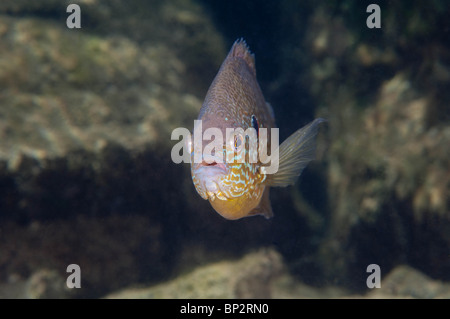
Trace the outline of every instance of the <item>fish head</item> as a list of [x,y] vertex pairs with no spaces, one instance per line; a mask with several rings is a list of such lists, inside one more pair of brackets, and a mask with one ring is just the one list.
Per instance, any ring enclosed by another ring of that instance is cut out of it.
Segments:
[[251,149],[247,138],[242,134],[237,133],[229,138],[228,142],[224,143],[220,149],[207,154],[207,152],[203,152],[200,162],[194,163],[194,151],[191,144],[191,173],[193,182],[196,190],[202,198],[208,200],[216,211],[225,218],[230,219],[237,219],[248,216],[249,212],[255,208],[259,203],[264,190],[263,182],[266,176],[259,172],[259,164],[251,159],[251,152],[256,152],[256,150]]

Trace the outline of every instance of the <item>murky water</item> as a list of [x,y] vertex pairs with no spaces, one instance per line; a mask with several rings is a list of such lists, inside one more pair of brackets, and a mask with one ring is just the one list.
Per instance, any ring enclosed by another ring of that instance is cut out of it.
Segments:
[[[83,1],[69,8],[70,1],[1,1],[0,15],[0,298],[95,298],[109,295],[127,298],[323,298],[347,296],[380,297],[450,298],[450,259],[449,155],[450,121],[448,84],[450,80],[449,7],[445,0],[424,5],[421,1],[388,3],[380,0],[375,7],[359,1],[315,2],[280,1],[252,2],[227,1],[214,4],[204,1]],[[273,108],[281,141],[316,117],[328,119],[318,132],[316,160],[309,164],[293,187],[273,188],[270,195],[274,218],[256,216],[234,221],[224,219],[195,191],[188,164],[173,164],[171,132],[179,126],[192,130],[206,92],[234,40],[243,37],[255,56],[257,77],[264,96]],[[126,290],[133,286],[146,287],[139,290]]]

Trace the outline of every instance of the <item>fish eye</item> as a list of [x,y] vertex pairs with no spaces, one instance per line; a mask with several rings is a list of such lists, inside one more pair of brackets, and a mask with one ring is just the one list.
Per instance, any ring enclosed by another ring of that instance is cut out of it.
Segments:
[[253,116],[252,114],[251,121],[253,127],[256,131],[257,136],[259,136],[259,125],[257,120],[254,114]]

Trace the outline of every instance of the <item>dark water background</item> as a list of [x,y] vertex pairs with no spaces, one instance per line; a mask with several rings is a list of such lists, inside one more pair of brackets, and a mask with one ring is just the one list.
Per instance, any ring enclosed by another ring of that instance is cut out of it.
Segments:
[[[67,29],[67,1],[1,1],[0,15],[0,297],[100,297],[131,285],[150,286],[177,278],[215,262],[239,259],[263,248],[274,252],[282,265],[279,271],[293,282],[319,288],[334,286],[346,291],[335,296],[369,293],[366,284],[368,264],[379,264],[383,277],[404,264],[442,286],[439,294],[423,285],[407,296],[423,298],[449,296],[450,260],[449,163],[450,121],[450,41],[449,7],[447,1],[376,1],[381,9],[381,29],[367,28],[366,1],[130,1],[80,1],[82,29]],[[175,165],[170,158],[172,129],[182,126],[192,128],[207,89],[233,42],[242,36],[256,56],[257,77],[266,99],[274,108],[281,140],[316,117],[328,118],[318,137],[317,161],[310,164],[294,187],[270,191],[275,218],[252,217],[233,222],[222,219],[194,190],[187,165]],[[64,287],[67,265],[75,263],[82,267],[82,290],[68,291]],[[295,297],[308,295],[292,293],[292,287],[279,295],[268,285],[266,297]],[[398,281],[384,296],[390,297],[408,285]],[[404,282],[421,282],[412,277]],[[254,296],[236,293],[233,297]]]

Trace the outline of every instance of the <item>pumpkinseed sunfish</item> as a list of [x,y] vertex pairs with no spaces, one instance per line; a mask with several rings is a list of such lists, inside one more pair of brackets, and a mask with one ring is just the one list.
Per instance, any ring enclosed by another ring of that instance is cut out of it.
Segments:
[[[208,200],[216,211],[225,218],[232,220],[260,214],[269,219],[273,214],[269,197],[269,187],[293,185],[307,164],[315,158],[315,138],[317,134],[319,124],[326,120],[319,118],[293,133],[277,148],[278,154],[278,169],[276,173],[268,174],[264,168],[268,165],[259,161],[249,161],[250,157],[255,150],[249,147],[249,138],[240,134],[234,134],[231,141],[224,141],[223,146],[223,155],[228,154],[227,143],[236,148],[244,144],[244,155],[235,153],[234,162],[226,161],[220,161],[216,152],[209,161],[203,160],[194,163],[194,149],[190,145],[191,161],[191,173],[194,185],[201,197]],[[256,132],[257,140],[261,138],[261,130],[266,129],[267,150],[271,149],[272,134],[271,129],[275,127],[275,120],[272,108],[265,100],[256,78],[256,73],[254,55],[250,52],[243,38],[235,42],[220,68],[207,93],[198,117],[202,124],[202,133],[209,128],[217,128],[226,136],[226,130],[240,128],[244,131],[249,128],[253,128]],[[241,161],[236,161],[236,156],[240,156]],[[259,152],[261,144],[257,144]]]

